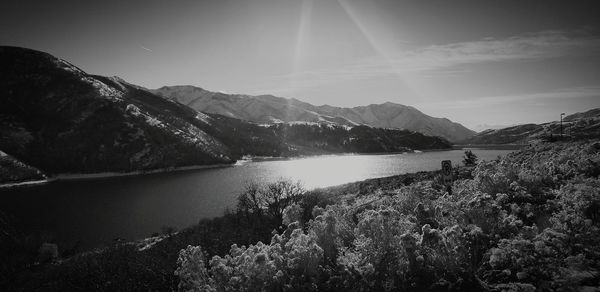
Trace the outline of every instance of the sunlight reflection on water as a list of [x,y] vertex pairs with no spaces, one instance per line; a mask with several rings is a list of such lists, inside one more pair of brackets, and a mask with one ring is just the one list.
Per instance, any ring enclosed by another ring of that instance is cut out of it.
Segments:
[[[245,169],[244,173],[249,176],[245,180],[272,181],[281,177],[289,178],[300,181],[306,189],[332,186],[372,178],[391,176],[398,174],[439,169],[441,161],[448,159],[452,161],[453,165],[460,165],[462,161],[463,150],[442,151],[398,154],[366,155],[329,155],[282,160],[256,161],[236,166]],[[476,152],[480,159],[485,160],[495,159],[499,155],[503,155],[512,151],[502,150],[477,150]]]
[[323,157],[314,157],[289,161],[278,165],[279,171],[283,177],[288,177],[300,180],[305,187],[309,189],[319,187],[331,186],[359,180],[364,177],[368,177],[374,170],[370,169],[377,165],[371,162],[372,157],[362,156],[325,156]]

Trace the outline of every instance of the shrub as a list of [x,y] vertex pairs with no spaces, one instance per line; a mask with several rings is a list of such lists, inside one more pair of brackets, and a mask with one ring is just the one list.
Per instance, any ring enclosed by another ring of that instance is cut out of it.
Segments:
[[[268,218],[280,217],[287,226],[285,231],[274,234],[269,244],[258,243],[243,247],[233,246],[227,255],[212,257],[209,271],[202,270],[203,255],[190,247],[180,254],[194,264],[188,264],[186,269],[198,273],[195,277],[179,272],[182,287],[195,286],[196,290],[205,287],[222,291],[245,290],[287,290],[468,291],[488,290],[497,291],[591,291],[600,285],[600,208],[599,148],[587,142],[536,145],[508,155],[498,161],[480,162],[472,169],[472,175],[463,174],[453,184],[453,195],[448,195],[435,181],[435,175],[422,176],[421,180],[407,185],[403,183],[387,183],[381,179],[368,184],[369,188],[357,189],[346,187],[346,193],[336,193],[336,201],[332,202],[322,193],[302,199],[295,195],[263,195],[284,193],[260,185],[247,192],[240,212]],[[278,198],[280,208],[269,207]],[[288,190],[280,185],[272,185],[274,189]]]
[[477,164],[478,158],[471,150],[466,150],[464,153],[463,164],[464,162],[465,166],[473,166]]
[[202,249],[198,246],[188,246],[187,248],[180,251],[177,261],[177,268],[174,274],[179,277],[180,281],[178,287],[179,291],[209,291],[213,290],[211,287],[211,279],[209,278],[205,263],[205,258]]

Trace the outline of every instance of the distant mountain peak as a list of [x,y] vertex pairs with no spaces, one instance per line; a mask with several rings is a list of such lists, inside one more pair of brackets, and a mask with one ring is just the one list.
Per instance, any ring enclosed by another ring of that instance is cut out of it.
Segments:
[[269,123],[273,121],[292,122],[318,122],[335,123],[348,126],[365,125],[382,128],[406,129],[433,136],[440,136],[452,141],[466,139],[476,133],[458,123],[442,118],[433,118],[413,107],[392,102],[347,108],[328,105],[316,106],[294,98],[286,98],[269,95],[254,96],[238,94],[225,94],[203,90],[190,90],[190,87],[174,86],[164,86],[152,91],[162,96],[177,101],[200,111],[221,114],[258,123]]

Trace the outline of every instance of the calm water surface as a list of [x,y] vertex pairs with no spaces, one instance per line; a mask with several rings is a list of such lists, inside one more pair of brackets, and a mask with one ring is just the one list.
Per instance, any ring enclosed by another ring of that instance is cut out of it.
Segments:
[[[228,167],[114,178],[70,181],[61,181],[39,186],[14,189],[0,189],[0,210],[6,214],[16,227],[28,233],[42,233],[54,238],[62,246],[69,246],[80,240],[86,248],[112,243],[116,237],[128,240],[143,238],[168,226],[179,229],[195,224],[201,219],[223,215],[225,208],[235,206],[236,196],[249,180],[272,181],[280,177],[287,177],[301,181],[306,188],[326,187],[370,178],[383,177],[405,173],[440,169],[440,160],[451,159],[454,166],[461,163],[464,150],[451,150],[419,153],[384,155],[354,155],[324,156],[285,160],[255,161],[247,162]],[[473,149],[474,153],[482,160],[491,160],[512,151],[506,150]]]

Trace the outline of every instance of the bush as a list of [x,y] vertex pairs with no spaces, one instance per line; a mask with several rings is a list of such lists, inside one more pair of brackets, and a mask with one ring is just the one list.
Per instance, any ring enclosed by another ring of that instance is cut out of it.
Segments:
[[294,182],[288,179],[282,178],[276,181],[262,185],[255,182],[251,182],[247,183],[244,190],[238,198],[237,212],[244,214],[248,217],[253,217],[262,220],[266,216],[275,221],[278,225],[282,223],[284,210],[288,207],[292,205],[300,202],[305,191],[299,182]]
[[463,162],[465,165],[466,166],[473,166],[477,164],[478,158],[471,150],[466,150],[464,153],[464,157]]

